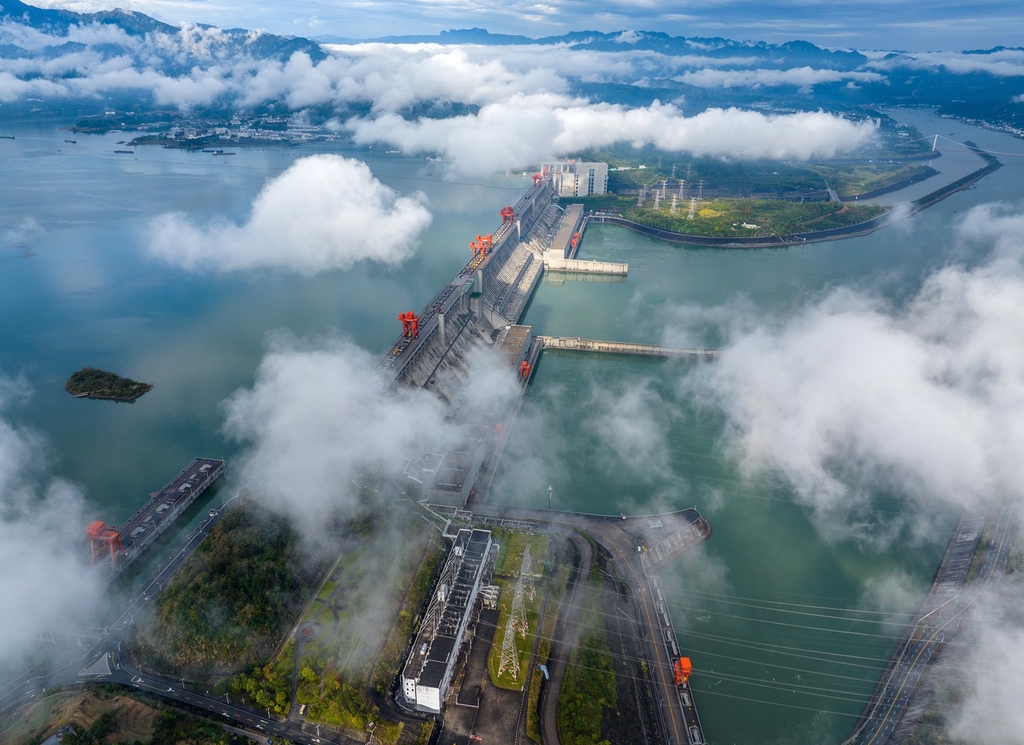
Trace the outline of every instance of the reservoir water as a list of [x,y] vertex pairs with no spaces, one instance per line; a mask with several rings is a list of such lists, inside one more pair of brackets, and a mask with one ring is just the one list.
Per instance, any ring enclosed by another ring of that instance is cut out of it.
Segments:
[[[223,401],[239,388],[250,387],[270,334],[283,330],[303,338],[342,334],[371,352],[383,351],[399,331],[398,312],[421,308],[470,256],[466,241],[499,225],[498,209],[517,200],[530,181],[521,175],[457,180],[446,178],[442,165],[399,154],[345,148],[331,143],[242,151],[231,157],[151,148],[115,155],[120,134],[69,137],[54,124],[4,126],[16,140],[0,140],[0,237],[16,230],[26,238],[0,245],[0,374],[25,377],[33,391],[27,400],[10,403],[2,416],[45,437],[49,472],[80,485],[94,517],[118,524],[196,454],[233,459],[240,445],[225,438]],[[900,630],[897,616],[857,614],[868,588],[893,575],[910,581],[907,613],[926,590],[949,534],[880,549],[824,538],[784,481],[772,475],[744,478],[723,448],[723,417],[705,402],[692,400],[678,387],[688,362],[544,353],[491,498],[545,507],[550,484],[556,508],[617,514],[697,506],[710,518],[715,532],[700,550],[687,556],[664,578],[682,646],[694,660],[694,684],[708,740],[715,743],[837,743],[859,712]],[[682,323],[697,310],[746,306],[763,315],[789,313],[835,286],[866,287],[897,303],[916,293],[926,275],[952,260],[970,265],[982,258],[957,245],[953,236],[959,217],[973,206],[1021,193],[1024,177],[1019,157],[1007,156],[996,174],[897,226],[860,238],[786,249],[716,250],[666,245],[613,226],[589,227],[579,258],[630,262],[626,282],[589,282],[545,277],[524,318],[538,333],[657,343],[720,344],[713,327]],[[367,161],[376,177],[401,193],[423,191],[434,219],[413,257],[397,269],[366,263],[309,278],[279,273],[196,275],[162,265],[144,254],[150,220],[163,212],[184,212],[199,225],[218,217],[242,223],[261,185],[310,152],[333,152]],[[69,399],[62,389],[68,375],[83,365],[104,368],[153,384],[154,389],[132,405]],[[929,135],[936,133],[996,151],[1024,154],[1024,142],[913,110],[899,115]],[[975,155],[949,152],[934,162],[949,181],[977,167]],[[610,411],[620,425],[639,420],[658,429],[660,449],[645,450],[645,432],[607,429]],[[880,510],[901,511],[899,495],[879,494]],[[951,529],[953,511],[938,520]]]

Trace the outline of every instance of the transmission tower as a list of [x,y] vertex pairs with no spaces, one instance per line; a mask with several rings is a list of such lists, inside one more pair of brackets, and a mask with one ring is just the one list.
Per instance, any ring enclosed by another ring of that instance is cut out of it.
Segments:
[[658,210],[660,206],[661,196],[661,192],[656,190],[654,193],[654,210]]
[[686,181],[682,179],[679,183],[679,193],[678,195],[680,199],[685,199],[685,187]]
[[533,580],[532,559],[529,547],[525,550],[521,568],[521,574],[525,596],[532,602],[535,597],[535,589]]
[[518,631],[523,638],[526,638],[528,631],[528,625],[525,608],[523,579],[521,574],[517,581],[515,589],[510,620],[512,627]]
[[663,179],[662,181],[661,190],[661,199],[663,200],[666,198],[667,180]]
[[696,206],[696,197],[691,197],[689,210],[688,214],[687,219],[690,220],[694,219]]
[[703,189],[704,181],[700,180],[698,184],[698,192],[697,199],[702,202],[703,199]]
[[643,208],[646,199],[647,193],[647,189],[642,187],[640,190],[637,205],[638,208]]
[[670,213],[674,215],[677,211],[677,195],[673,193],[672,198],[670,210]]
[[513,616],[510,615],[507,622],[503,640],[498,672],[499,678],[507,671],[511,672],[513,679],[518,679],[520,670],[519,664],[518,653],[515,642],[515,629],[513,623]]

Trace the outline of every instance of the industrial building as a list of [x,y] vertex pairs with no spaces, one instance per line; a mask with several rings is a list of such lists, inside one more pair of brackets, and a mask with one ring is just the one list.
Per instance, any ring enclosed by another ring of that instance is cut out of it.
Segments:
[[418,710],[439,714],[451,680],[458,655],[480,586],[492,542],[491,531],[462,529],[455,536],[451,550],[443,568],[419,631],[402,672],[402,695],[406,704]]
[[608,163],[586,162],[572,160],[541,164],[541,175],[552,178],[555,194],[559,197],[581,197],[606,194],[608,186]]

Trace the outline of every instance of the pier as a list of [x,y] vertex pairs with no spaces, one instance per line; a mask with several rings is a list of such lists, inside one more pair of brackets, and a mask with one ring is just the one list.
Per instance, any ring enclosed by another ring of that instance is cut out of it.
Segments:
[[86,531],[94,561],[109,551],[110,563],[108,567],[111,574],[117,576],[142,555],[145,550],[180,517],[183,512],[223,474],[225,465],[224,460],[205,458],[195,458],[158,492],[152,494],[145,504],[123,523],[120,529],[100,521],[91,522]]
[[685,348],[625,342],[594,340],[577,337],[541,336],[536,337],[545,349],[603,353],[676,358],[707,359],[716,359],[721,351],[714,348]]
[[571,273],[600,274],[623,276],[628,275],[628,264],[604,261],[580,260],[575,258],[589,218],[584,216],[582,204],[571,204],[566,208],[557,232],[553,238],[550,247],[543,252],[543,265],[545,270]]

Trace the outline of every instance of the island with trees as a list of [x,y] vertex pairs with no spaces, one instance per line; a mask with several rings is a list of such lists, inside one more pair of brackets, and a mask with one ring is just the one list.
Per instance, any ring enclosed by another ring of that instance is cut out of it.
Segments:
[[65,385],[66,391],[73,396],[129,402],[133,402],[152,388],[150,384],[139,382],[108,372],[87,366],[72,374]]

